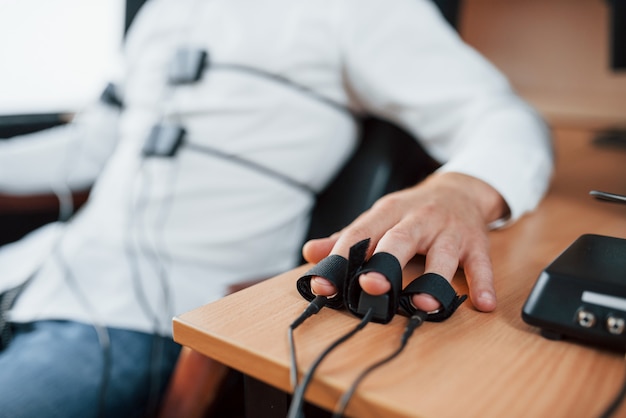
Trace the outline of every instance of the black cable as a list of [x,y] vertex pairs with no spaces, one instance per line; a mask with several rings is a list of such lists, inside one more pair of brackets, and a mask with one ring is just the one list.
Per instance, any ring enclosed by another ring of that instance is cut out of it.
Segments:
[[[126,255],[129,263],[135,296],[148,320],[151,320],[153,328],[151,353],[150,357],[148,399],[146,403],[146,410],[149,417],[155,415],[158,407],[161,382],[161,375],[158,370],[163,359],[164,345],[160,334],[161,324],[161,318],[156,308],[153,310],[142,284],[140,267],[137,261],[132,243],[132,230],[136,226],[138,251],[144,254],[146,258],[150,258],[154,260],[153,266],[156,266],[156,273],[161,289],[165,311],[168,317],[172,317],[172,310],[168,278],[163,258],[167,254],[161,254],[155,246],[159,244],[163,245],[163,232],[165,223],[171,207],[172,200],[171,196],[159,209],[157,226],[158,230],[158,241],[149,246],[149,239],[145,234],[144,223],[136,218],[146,219],[143,215],[146,209],[148,196],[153,183],[152,178],[142,169],[145,165],[143,159],[138,169],[145,172],[145,186],[137,197],[136,205],[131,197],[128,219],[128,229],[129,236],[126,241]],[[173,192],[176,176],[171,177],[172,184],[170,188]],[[146,245],[141,245],[142,236]]]
[[[171,170],[176,170],[172,176],[168,177],[170,183],[168,186],[172,194],[167,197],[158,210],[155,221],[155,237],[152,242],[146,232],[145,218],[145,212],[147,208],[149,190],[153,184],[152,177],[146,174],[146,184],[144,196],[137,198],[140,202],[135,209],[136,213],[131,213],[129,224],[129,230],[136,223],[137,235],[136,237],[139,249],[143,253],[145,257],[154,260],[150,264],[154,267],[156,276],[158,278],[163,300],[162,301],[166,316],[166,322],[174,315],[172,303],[170,296],[170,289],[166,265],[170,260],[169,254],[165,250],[164,230],[174,200],[173,196],[176,188],[176,183],[179,165],[175,165]],[[162,319],[157,312],[153,313],[157,330],[160,329],[160,320]],[[159,251],[160,247],[164,251]]]
[[[165,248],[164,232],[166,221],[171,211],[171,206],[173,202],[173,196],[169,196],[168,198],[161,206],[156,223],[157,225],[157,234],[149,255],[154,259],[154,265],[158,267],[157,275],[161,288],[164,311],[168,319],[174,316],[166,264],[170,259],[169,255]],[[153,342],[150,385],[150,392],[147,404],[147,412],[148,416],[153,416],[157,413],[160,400],[159,398],[162,381],[159,369],[164,357],[164,342],[159,329],[156,329],[153,335]],[[170,189],[174,193],[175,188],[176,174],[171,179],[172,183]],[[146,242],[150,241],[146,236]]]
[[[109,330],[99,319],[89,302],[87,297],[81,290],[77,279],[62,254],[61,245],[65,234],[61,234],[56,245],[54,246],[53,255],[65,273],[64,278],[85,310],[91,318],[91,325],[96,333],[97,338],[101,351],[103,363],[98,399],[97,417],[105,416],[107,390],[111,374],[112,364],[112,350]],[[68,169],[76,167],[73,163],[79,159],[84,148],[84,141],[80,141],[77,147],[67,148],[62,166],[64,181],[60,184],[51,184],[52,191],[59,201],[58,222],[69,223],[75,214],[76,210],[71,189],[68,184],[70,173]],[[74,120],[67,125],[67,130],[76,131],[78,126]],[[69,133],[70,138],[76,132]],[[25,285],[29,282],[30,278],[23,284]],[[108,90],[112,89],[107,85]]]
[[373,313],[373,309],[370,308],[356,327],[336,340],[321,353],[313,363],[310,369],[304,377],[302,383],[295,388],[294,395],[289,409],[287,418],[299,418],[302,416],[302,412],[304,400],[304,395],[310,383],[317,368],[326,356],[341,344],[353,336],[359,331],[363,329],[371,320]]
[[291,388],[295,391],[298,381],[298,371],[296,350],[294,340],[293,334],[294,328],[290,326],[288,330],[288,338],[290,354],[290,384]]
[[341,418],[349,402],[361,381],[365,379],[370,373],[379,367],[389,362],[399,355],[403,351],[407,344],[409,339],[417,328],[422,325],[428,314],[423,311],[416,311],[410,318],[406,326],[402,336],[400,345],[396,350],[386,357],[371,365],[363,371],[361,373],[355,380],[347,391],[342,396],[338,402],[338,406],[333,414],[333,418]]
[[327,105],[353,118],[356,117],[353,111],[348,107],[339,102],[325,96],[304,85],[299,84],[282,75],[266,71],[260,68],[252,67],[243,64],[220,62],[212,62],[208,64],[209,70],[227,70],[250,74],[254,76],[275,82],[280,85],[286,86],[306,95],[319,102]]
[[318,193],[315,189],[304,183],[302,183],[272,168],[235,154],[230,154],[217,148],[205,145],[194,143],[188,141],[182,146],[186,149],[217,157],[218,158],[229,161],[259,172],[267,176],[275,178],[314,197],[317,197]]
[[[135,296],[140,308],[148,320],[151,321],[155,332],[157,332],[159,325],[159,313],[152,309],[141,283],[141,270],[135,254],[140,250],[136,251],[133,242],[133,229],[135,229],[135,224],[139,225],[135,218],[144,212],[145,208],[145,203],[144,199],[146,199],[152,186],[151,177],[146,176],[145,185],[142,189],[142,193],[136,197],[131,185],[131,196],[129,200],[125,245],[125,253],[130,271],[131,279]],[[142,171],[144,162],[142,161],[138,168],[138,172]]]
[[65,273],[64,277],[73,292],[85,310],[91,317],[91,324],[95,331],[101,351],[103,360],[102,372],[98,400],[97,417],[106,416],[106,395],[111,373],[112,363],[112,357],[111,352],[112,350],[110,337],[108,329],[105,325],[100,322],[98,316],[89,303],[87,298],[80,288],[77,280],[66,261],[61,252],[61,238],[58,244],[55,248],[53,254]]
[[318,295],[312,300],[302,313],[289,327],[288,332],[288,336],[290,351],[290,361],[291,365],[290,370],[290,380],[292,388],[295,390],[297,386],[298,374],[296,351],[293,335],[293,331],[308,318],[313,315],[318,313],[327,303],[328,299],[326,296],[320,296]]
[[[617,410],[623,401],[626,396],[626,374],[625,374],[621,389],[615,396],[607,408],[603,412],[600,417],[603,418],[610,418]],[[626,361],[626,355],[625,358]]]
[[[146,318],[152,325],[152,341],[148,381],[149,381],[148,394],[148,399],[146,403],[146,411],[152,412],[157,401],[153,401],[154,395],[154,388],[156,380],[156,372],[155,365],[160,352],[157,341],[159,337],[158,332],[160,325],[159,313],[151,305],[142,284],[142,275],[140,266],[136,255],[144,248],[138,243],[134,246],[133,230],[137,229],[137,238],[141,239],[140,235],[142,224],[136,219],[144,213],[149,193],[152,187],[152,177],[144,175],[145,183],[140,193],[136,195],[134,186],[131,186],[131,196],[129,200],[125,245],[125,254],[130,272],[131,282],[136,301]],[[138,168],[137,173],[143,172],[144,161],[142,160]]]

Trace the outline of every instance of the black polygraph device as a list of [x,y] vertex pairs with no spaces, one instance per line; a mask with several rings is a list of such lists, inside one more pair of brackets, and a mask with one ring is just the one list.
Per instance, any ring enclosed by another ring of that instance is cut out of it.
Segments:
[[537,280],[522,310],[522,318],[526,323],[539,327],[543,336],[552,339],[570,338],[577,341],[622,351],[626,350],[626,239],[600,235],[587,234],[581,236],[544,269]]

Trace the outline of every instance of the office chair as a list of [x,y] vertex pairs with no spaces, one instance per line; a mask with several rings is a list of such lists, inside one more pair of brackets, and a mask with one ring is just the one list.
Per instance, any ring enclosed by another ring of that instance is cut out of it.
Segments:
[[307,239],[325,237],[345,227],[360,214],[371,206],[380,197],[391,192],[405,188],[415,184],[436,169],[438,165],[421,147],[410,134],[394,124],[375,117],[365,117],[360,124],[360,143],[353,155],[334,179],[318,196],[312,212]]
[[[361,120],[359,145],[355,152],[335,178],[318,197],[312,211],[310,226],[306,239],[324,237],[346,226],[361,213],[369,208],[379,198],[387,193],[414,185],[437,168],[439,164],[426,153],[410,134],[393,124],[381,119],[369,117]],[[214,410],[220,406],[219,396],[225,395],[222,389],[231,372],[226,366],[184,347],[161,405],[159,418],[171,418],[183,416],[189,418],[219,416]],[[255,281],[241,284],[230,289],[234,292],[259,282]]]

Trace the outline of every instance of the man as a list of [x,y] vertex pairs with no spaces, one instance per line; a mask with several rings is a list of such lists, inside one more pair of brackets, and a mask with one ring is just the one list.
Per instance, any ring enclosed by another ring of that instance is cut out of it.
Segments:
[[[353,243],[370,236],[374,251],[393,253],[403,266],[415,253],[427,254],[426,269],[450,279],[460,264],[466,270],[472,304],[481,311],[493,311],[496,302],[488,250],[487,229],[513,221],[534,208],[546,190],[553,165],[548,130],[534,111],[514,94],[504,77],[460,40],[428,0],[240,0],[234,1],[152,0],[144,6],[129,33],[126,45],[126,68],[120,86],[123,107],[119,110],[98,103],[69,126],[0,143],[0,189],[5,192],[32,193],[94,185],[88,202],[69,223],[49,225],[0,251],[0,290],[10,289],[28,279],[9,311],[14,337],[0,355],[0,409],[9,416],[138,416],[153,405],[174,364],[178,347],[171,340],[170,317],[219,298],[232,283],[271,276],[295,266],[315,195],[341,167],[354,148],[357,126],[354,114],[368,113],[389,119],[413,133],[442,167],[421,184],[383,198],[351,225],[332,237],[307,243],[303,251],[308,261],[319,261],[330,253],[345,255]],[[374,272],[361,278],[363,289],[375,295],[386,291],[387,282]],[[416,295],[412,303],[427,311],[438,305],[428,296]],[[311,283],[316,293],[332,294],[335,290],[321,278]]]

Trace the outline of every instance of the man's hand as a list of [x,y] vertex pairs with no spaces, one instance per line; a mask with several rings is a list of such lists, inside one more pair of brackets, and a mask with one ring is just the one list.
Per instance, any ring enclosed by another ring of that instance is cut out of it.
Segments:
[[[496,300],[491,262],[489,253],[488,224],[506,215],[508,210],[504,201],[495,189],[478,179],[458,173],[436,173],[414,187],[389,194],[378,200],[374,205],[343,230],[327,238],[312,240],[303,246],[303,256],[308,262],[316,263],[332,253],[347,257],[350,246],[363,239],[371,238],[370,253],[387,252],[394,255],[403,267],[417,254],[426,255],[425,272],[439,273],[450,282],[459,266],[463,268],[468,282],[470,299],[477,310],[488,312],[496,308]],[[385,294],[390,288],[389,282],[380,273],[367,273],[359,278],[360,287],[366,292],[375,295]],[[315,294],[329,296],[337,292],[332,284],[319,276],[311,279],[311,288]],[[429,295],[420,294],[413,296],[412,302],[416,307],[425,311],[433,311],[439,307],[439,303]]]

